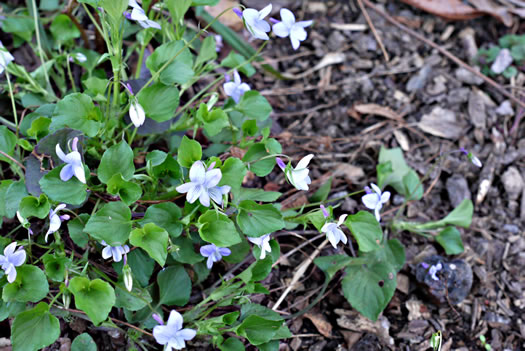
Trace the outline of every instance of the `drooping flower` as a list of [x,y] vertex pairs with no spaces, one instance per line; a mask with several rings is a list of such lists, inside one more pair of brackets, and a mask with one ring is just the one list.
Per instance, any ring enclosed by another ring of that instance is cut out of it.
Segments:
[[69,61],[72,62],[76,61],[82,63],[87,61],[87,57],[82,53],[78,52],[77,53],[73,53],[69,58]]
[[175,189],[180,193],[187,193],[186,199],[189,203],[193,203],[198,199],[203,206],[210,207],[210,198],[219,205],[222,205],[223,195],[227,195],[231,188],[229,185],[217,186],[222,177],[222,173],[220,169],[214,169],[214,163],[206,170],[202,161],[196,161],[191,167],[189,173],[190,182],[180,185]]
[[[347,237],[340,228],[340,227],[344,222],[348,214],[344,214],[340,216],[340,217],[337,223],[329,222],[324,224],[322,228],[321,227],[321,232],[326,234],[327,238],[330,242],[334,248],[337,248],[337,244],[341,241],[345,244],[347,243]],[[324,207],[322,207],[323,213],[325,216],[325,218],[328,217],[325,213]]]
[[10,54],[4,46],[0,40],[0,74],[2,74],[10,62],[14,61],[14,57]]
[[128,291],[132,291],[133,283],[132,273],[131,268],[128,264],[125,264],[123,267],[122,271],[124,283],[126,288]]
[[269,243],[269,242],[271,238],[271,234],[267,234],[260,237],[247,237],[248,240],[259,247],[261,251],[260,255],[260,259],[264,259],[266,256],[266,252],[271,253],[271,247]]
[[434,280],[438,281],[439,279],[436,274],[438,272],[443,268],[441,262],[439,262],[435,265],[430,266],[428,273],[431,277]]
[[185,348],[185,341],[193,339],[196,335],[196,330],[190,329],[182,329],[183,323],[183,318],[181,314],[174,310],[171,310],[170,314],[166,325],[158,325],[153,328],[153,335],[157,343],[165,346],[165,351],[171,351],[172,349],[179,350]]
[[298,190],[307,190],[309,189],[308,185],[311,184],[311,180],[309,176],[309,170],[307,167],[309,163],[314,156],[313,154],[309,154],[300,160],[295,168],[287,167],[284,163],[280,158],[276,157],[276,161],[278,165],[285,173],[285,175],[290,183]]
[[25,250],[21,247],[15,251],[17,243],[14,242],[5,247],[4,251],[4,255],[0,255],[0,268],[4,271],[7,276],[8,283],[12,283],[16,279],[17,273],[15,267],[21,266],[25,262],[26,258],[26,254]]
[[81,156],[77,149],[78,139],[79,138],[75,137],[72,142],[72,151],[66,155],[62,150],[59,144],[56,145],[56,153],[60,160],[67,164],[62,168],[60,173],[60,177],[62,181],[67,181],[73,177],[73,175],[81,182],[85,184],[86,182],[83,164],[82,163]]
[[302,21],[296,22],[294,14],[289,10],[283,7],[280,11],[281,21],[273,25],[273,33],[279,37],[284,38],[289,36],[294,50],[298,49],[301,41],[304,41],[307,37],[307,33],[304,28],[311,25],[314,21]]
[[233,100],[238,104],[245,92],[251,89],[247,83],[243,83],[237,70],[234,70],[233,75],[234,79],[233,81],[229,81],[223,84],[223,87],[226,94],[227,95],[233,98]]
[[145,120],[145,112],[143,108],[135,97],[133,97],[130,106],[129,111],[129,115],[132,122],[136,128],[137,128],[144,124]]
[[129,253],[130,249],[128,245],[118,246],[111,246],[107,244],[103,239],[101,242],[101,244],[106,247],[102,250],[102,256],[104,259],[108,259],[111,257],[113,257],[114,262],[120,262],[125,254]]
[[368,193],[362,197],[362,201],[365,206],[369,209],[374,210],[375,216],[378,222],[380,221],[380,211],[384,203],[388,202],[391,194],[388,191],[383,193],[381,191],[377,185],[371,182],[371,185],[373,192]]
[[33,231],[31,230],[29,220],[28,222],[27,218],[23,217],[19,211],[17,211],[16,214],[17,217],[22,226],[28,230],[28,234],[31,235],[33,235]]
[[217,34],[213,36],[214,37],[216,45],[216,52],[220,52],[222,49],[224,45],[223,43],[223,39],[221,35]]
[[50,225],[48,231],[46,232],[45,239],[46,243],[49,235],[57,231],[60,227],[63,220],[69,220],[70,216],[66,214],[67,215],[58,216],[58,212],[66,207],[66,204],[59,204],[54,210],[50,210],[49,217],[50,221]]
[[129,0],[127,4],[133,8],[131,13],[123,12],[125,17],[130,20],[136,21],[144,28],[150,28],[161,29],[161,25],[156,22],[149,19],[140,5],[134,0]]
[[482,166],[482,164],[480,160],[475,155],[468,151],[464,148],[460,148],[461,152],[465,154],[472,164],[473,164],[477,167],[481,168]]
[[231,254],[231,250],[227,248],[224,248],[218,247],[214,244],[210,244],[201,247],[200,252],[203,257],[207,257],[207,269],[211,269],[214,263],[219,261],[221,260],[223,256],[228,256]]
[[246,9],[241,13],[239,9],[234,9],[234,11],[238,16],[242,18],[247,29],[253,37],[258,39],[265,40],[269,40],[269,36],[267,34],[271,29],[270,24],[263,19],[270,14],[272,7],[271,3],[265,7],[259,11],[255,9],[250,8]]

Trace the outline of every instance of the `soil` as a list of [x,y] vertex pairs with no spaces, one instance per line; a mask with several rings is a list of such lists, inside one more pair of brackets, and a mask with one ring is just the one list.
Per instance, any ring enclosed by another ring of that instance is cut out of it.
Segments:
[[[267,62],[293,79],[279,80],[257,67],[259,72],[248,82],[268,99],[273,107],[274,133],[283,146],[283,152],[297,160],[309,153],[315,154],[311,169],[312,187],[307,195],[291,190],[279,171],[266,177],[265,189],[286,192],[285,206],[292,207],[306,203],[308,197],[329,178],[333,177],[330,198],[337,198],[375,182],[376,166],[380,147],[401,147],[408,164],[422,177],[431,169],[436,157],[445,152],[465,147],[483,161],[483,169],[476,168],[458,153],[446,157],[441,165],[425,182],[425,189],[431,189],[420,202],[410,203],[403,215],[412,222],[441,219],[466,197],[475,203],[472,227],[461,230],[465,252],[453,257],[447,256],[436,242],[414,234],[387,232],[390,238],[398,238],[406,247],[406,264],[397,277],[398,287],[392,300],[375,324],[356,313],[344,298],[340,286],[341,272],[332,282],[318,305],[302,316],[288,322],[294,337],[281,343],[280,350],[428,350],[431,334],[441,330],[444,337],[443,350],[482,350],[480,336],[484,335],[494,350],[525,350],[525,275],[525,239],[524,235],[525,197],[523,177],[525,173],[525,128],[522,123],[513,135],[510,131],[516,115],[524,112],[512,103],[512,113],[497,113],[506,98],[476,76],[465,71],[430,47],[391,25],[372,10],[368,12],[391,60],[387,62],[356,1],[317,1],[275,0],[272,15],[277,18],[280,6],[293,10],[298,19],[313,19],[316,23],[308,29],[308,38],[295,53],[286,39],[271,40],[263,54]],[[484,48],[508,33],[522,33],[525,26],[518,24],[509,29],[490,16],[474,20],[449,22],[398,2],[376,1],[390,15],[468,63],[472,62],[473,43]],[[417,280],[417,261],[435,255],[466,263],[473,273],[471,290],[458,304],[429,296],[429,288]],[[272,307],[288,285],[297,267],[307,259],[325,238],[313,239],[319,232],[299,229],[276,234],[283,255],[287,255],[264,282],[272,294],[255,296],[256,302]],[[318,294],[324,274],[312,265],[277,309],[284,314],[293,314],[305,308]],[[100,329],[91,334],[98,337],[97,343],[118,349],[123,347],[122,336]],[[525,76],[521,73],[511,81],[498,75],[495,80],[520,98]],[[364,208],[358,196],[340,202],[339,213],[354,213]],[[394,194],[384,211],[382,223],[392,219],[402,199]],[[76,319],[66,327],[72,336],[87,330],[86,322]],[[352,251],[348,247],[335,250],[328,244],[321,251],[320,256]],[[248,0],[242,2],[249,7],[262,8],[267,2]],[[200,341],[194,344],[195,350],[209,349],[209,345]],[[54,345],[54,350],[71,341],[67,337]],[[307,245],[290,255],[286,253],[308,241]]]

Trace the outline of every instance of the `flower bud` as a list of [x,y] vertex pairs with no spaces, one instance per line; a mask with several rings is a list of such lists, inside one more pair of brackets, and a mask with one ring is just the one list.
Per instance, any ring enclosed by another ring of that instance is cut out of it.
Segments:
[[126,264],[123,268],[122,270],[124,279],[124,283],[127,290],[130,291],[132,290],[133,284],[132,272],[130,266]]
[[70,293],[67,291],[65,291],[62,295],[62,301],[65,308],[68,309],[70,305],[71,299]]

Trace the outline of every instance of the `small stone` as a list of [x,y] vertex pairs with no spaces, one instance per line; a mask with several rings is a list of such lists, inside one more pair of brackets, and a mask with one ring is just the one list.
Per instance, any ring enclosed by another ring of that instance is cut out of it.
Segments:
[[523,179],[519,171],[513,166],[511,166],[505,172],[502,176],[502,180],[505,190],[508,195],[510,200],[517,200],[523,189],[524,183]]
[[468,112],[470,119],[472,123],[476,128],[485,129],[486,125],[486,120],[487,116],[486,114],[486,110],[483,97],[479,93],[478,91],[474,90],[469,94],[468,103]]
[[456,69],[455,74],[456,78],[460,81],[467,84],[474,85],[480,85],[483,83],[483,79],[480,77],[474,74],[468,70],[462,67]]
[[347,40],[345,36],[339,31],[332,31],[332,32],[328,38],[327,46],[331,51],[335,51],[341,48],[343,45]]
[[470,89],[466,87],[460,87],[462,88],[457,88],[450,91],[447,95],[447,102],[451,105],[463,104],[464,103],[468,101],[468,97],[470,93]]
[[501,74],[513,61],[513,59],[511,55],[510,50],[506,48],[505,48],[499,51],[498,56],[497,56],[491,67],[491,71],[497,74]]
[[457,207],[463,200],[472,198],[471,193],[468,186],[467,180],[462,176],[458,174],[454,174],[449,178],[447,179],[446,183],[446,187],[449,198],[451,203],[453,207]]
[[503,230],[514,234],[519,233],[520,230],[518,226],[513,224],[506,224],[503,226]]
[[504,100],[500,105],[495,111],[496,113],[497,114],[501,116],[510,116],[514,115],[514,110],[513,110],[511,102],[508,100]]
[[430,65],[425,65],[417,74],[412,76],[407,83],[406,88],[407,92],[415,92],[424,88],[427,83],[429,76],[432,71],[432,66]]

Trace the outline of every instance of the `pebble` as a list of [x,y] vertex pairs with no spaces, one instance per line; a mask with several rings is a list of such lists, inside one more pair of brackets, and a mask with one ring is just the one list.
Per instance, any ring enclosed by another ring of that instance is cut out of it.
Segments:
[[457,207],[464,199],[471,199],[472,197],[471,193],[469,189],[467,181],[462,175],[458,174],[454,174],[446,180],[446,187],[450,201],[453,207]]
[[467,84],[474,85],[480,85],[484,82],[483,79],[476,75],[472,73],[468,70],[462,67],[459,68],[455,70],[455,77],[460,81]]
[[497,114],[501,116],[510,116],[514,115],[514,110],[513,110],[511,102],[508,100],[504,100],[500,105],[495,111],[496,113]]
[[347,38],[339,31],[332,31],[332,32],[328,38],[327,47],[332,51],[336,51],[341,49],[345,42],[347,42]]
[[407,83],[406,88],[407,92],[415,92],[424,88],[427,83],[429,76],[432,71],[432,69],[431,65],[425,65],[419,72],[411,77]]
[[497,74],[501,74],[513,61],[510,50],[506,48],[505,48],[501,50],[493,63],[490,70]]
[[468,113],[471,121],[473,125],[477,128],[485,129],[486,125],[486,118],[487,118],[485,105],[484,100],[480,93],[475,90],[470,92],[468,100]]
[[516,200],[521,193],[524,185],[523,179],[519,171],[514,166],[510,166],[505,172],[502,176],[502,181],[506,192],[511,200]]

